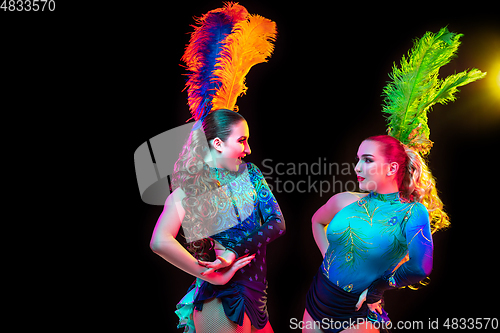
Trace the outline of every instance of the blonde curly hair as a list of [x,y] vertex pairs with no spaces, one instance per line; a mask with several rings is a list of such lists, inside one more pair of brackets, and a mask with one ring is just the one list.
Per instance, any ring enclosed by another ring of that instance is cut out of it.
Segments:
[[448,214],[444,210],[444,206],[438,194],[436,187],[436,181],[422,157],[417,152],[401,143],[400,141],[393,137],[388,135],[371,136],[365,140],[379,142],[382,146],[382,153],[388,162],[397,162],[400,166],[397,173],[397,179],[400,197],[413,202],[420,202],[427,208],[429,215],[431,230],[432,233],[450,226],[450,222]]

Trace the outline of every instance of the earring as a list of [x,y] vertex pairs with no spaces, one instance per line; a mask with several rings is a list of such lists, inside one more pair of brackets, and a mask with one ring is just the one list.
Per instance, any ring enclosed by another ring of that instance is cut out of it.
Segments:
[[387,176],[391,176],[391,173],[389,172],[388,171]]

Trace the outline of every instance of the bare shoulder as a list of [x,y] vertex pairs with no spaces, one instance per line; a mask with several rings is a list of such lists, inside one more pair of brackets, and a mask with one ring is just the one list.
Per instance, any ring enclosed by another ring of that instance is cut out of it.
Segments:
[[174,205],[179,205],[186,196],[185,192],[179,187],[173,191],[167,198],[165,204],[165,206]]
[[331,198],[328,203],[331,207],[330,207],[335,213],[341,210],[347,206],[351,204],[368,195],[368,193],[346,192],[341,192],[331,197]]
[[152,238],[152,245],[160,243],[169,237],[176,237],[181,226],[181,224],[185,215],[185,211],[182,205],[182,200],[186,195],[182,189],[178,188],[167,197],[163,210],[157,222]]
[[181,187],[176,188],[171,194],[174,198],[174,199],[178,200],[182,200],[186,195],[184,191],[183,191]]
[[164,221],[166,224],[179,226],[185,215],[185,210],[182,203],[182,199],[186,197],[185,192],[180,188],[175,189],[167,198],[164,206],[163,211],[160,217],[160,221]]
[[329,223],[338,212],[347,206],[355,202],[361,198],[367,195],[363,193],[345,192],[340,193],[336,194],[329,199],[328,202],[318,209],[312,218],[312,222],[316,222],[318,223],[325,224]]

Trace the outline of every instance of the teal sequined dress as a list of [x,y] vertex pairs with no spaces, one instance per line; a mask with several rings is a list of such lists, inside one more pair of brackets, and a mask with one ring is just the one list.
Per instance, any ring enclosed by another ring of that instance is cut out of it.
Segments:
[[[366,305],[357,313],[354,308],[360,294],[368,287],[367,303],[374,303],[381,299],[385,290],[405,286],[419,282],[427,276],[432,268],[433,245],[427,208],[420,203],[406,201],[400,198],[399,193],[381,194],[373,192],[364,197],[354,193],[359,199],[338,212],[327,227],[326,233],[329,244],[322,263],[307,296],[306,308],[313,319],[320,321],[324,318],[332,318],[338,320],[345,320],[362,317],[381,321],[380,315],[370,313]],[[410,260],[395,269],[408,253]],[[341,297],[345,297],[343,304],[338,304]],[[336,330],[323,329],[329,332],[339,332]]]
[[[234,252],[239,257],[252,254],[257,254],[251,263],[236,272],[232,279],[225,285],[220,286],[198,279],[193,284],[186,295],[177,306],[177,313],[181,320],[179,327],[185,327],[186,331],[193,332],[194,326],[189,317],[194,309],[203,311],[203,301],[216,297],[221,299],[225,314],[231,320],[239,325],[243,324],[244,313],[246,313],[254,327],[261,329],[268,323],[267,300],[267,284],[266,275],[267,271],[266,256],[267,244],[286,233],[285,222],[278,204],[268,185],[259,169],[252,163],[240,165],[240,169],[237,173],[218,168],[210,168],[212,177],[219,180],[221,187],[229,199],[219,203],[217,218],[218,229],[222,231],[210,237]],[[229,221],[231,227],[226,230],[223,225]],[[238,222],[235,226],[234,220]]]

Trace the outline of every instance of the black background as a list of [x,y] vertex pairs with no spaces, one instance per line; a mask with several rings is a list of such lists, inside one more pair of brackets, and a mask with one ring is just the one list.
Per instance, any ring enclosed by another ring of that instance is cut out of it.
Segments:
[[[60,0],[54,13],[1,13],[3,28],[4,97],[15,100],[11,107],[22,119],[18,128],[33,127],[36,138],[27,146],[37,165],[48,168],[56,178],[40,173],[32,195],[41,203],[46,199],[68,200],[68,204],[42,204],[37,216],[61,221],[37,226],[55,237],[52,242],[45,241],[57,263],[56,287],[67,299],[59,307],[84,316],[74,323],[102,328],[105,318],[110,329],[126,328],[141,331],[176,332],[175,304],[183,297],[194,278],[169,264],[149,250],[149,239],[163,207],[143,204],[138,190],[133,159],[134,151],[147,139],[183,124],[189,117],[182,69],[179,65],[195,17],[222,5],[221,1],[120,2],[105,9],[94,3],[76,4],[69,11]],[[496,9],[477,1],[439,5],[435,3],[397,3],[392,5],[330,2],[250,1],[241,3],[250,11],[275,21],[279,30],[274,53],[268,63],[256,65],[247,76],[248,93],[236,102],[249,125],[252,154],[245,159],[263,169],[262,162],[274,166],[278,163],[316,163],[325,159],[329,163],[353,163],[359,143],[368,136],[385,133],[385,121],[381,112],[381,92],[393,64],[427,31],[437,32],[441,27],[464,34],[457,58],[441,70],[442,76],[474,67],[489,72],[487,78],[461,88],[457,101],[446,106],[436,105],[428,118],[434,145],[428,163],[438,182],[438,188],[452,223],[452,229],[434,234],[434,265],[430,285],[417,291],[403,290],[386,292],[386,309],[393,321],[422,321],[426,329],[430,320],[439,319],[440,329],[446,318],[498,317],[497,263],[498,225],[498,133],[500,129],[500,86],[495,85],[500,69],[500,31]],[[339,188],[327,194],[274,191],[287,223],[287,233],[268,247],[269,314],[275,332],[288,332],[291,318],[302,319],[307,289],[322,260],[311,233],[310,218]],[[345,184],[356,179],[352,170],[349,175],[328,174],[310,175],[312,182],[335,178]],[[267,175],[276,179],[306,182],[308,175]],[[61,157],[60,163],[48,163],[50,156]],[[93,304],[79,311],[75,304]]]
[[[274,167],[278,163],[314,163],[326,158],[328,162],[353,163],[358,144],[367,136],[384,133],[385,121],[381,113],[381,91],[391,67],[412,45],[412,40],[447,25],[449,30],[464,34],[457,58],[442,69],[442,76],[474,67],[490,72],[490,77],[462,88],[456,103],[436,106],[428,118],[434,143],[429,162],[452,222],[451,230],[435,233],[435,258],[431,284],[418,291],[405,290],[386,292],[386,309],[394,322],[421,320],[427,329],[429,320],[439,319],[441,328],[447,317],[466,318],[498,317],[496,278],[496,198],[498,159],[497,151],[500,120],[499,86],[493,96],[491,80],[498,74],[500,58],[500,30],[491,8],[471,2],[438,8],[431,4],[415,3],[409,8],[403,2],[393,6],[323,2],[298,4],[254,1],[242,4],[249,10],[277,22],[278,34],[275,51],[269,62],[254,66],[247,77],[248,93],[236,102],[249,123],[252,154],[246,158],[266,172],[261,161]],[[193,279],[151,252],[147,244],[162,208],[142,203],[135,183],[132,156],[135,149],[147,139],[182,124],[189,117],[179,61],[188,40],[192,18],[219,6],[219,1],[181,3],[165,15],[143,10],[134,16],[141,24],[130,30],[131,36],[128,50],[138,57],[130,63],[130,92],[133,96],[123,138],[116,138],[122,146],[127,145],[123,186],[127,194],[128,217],[120,222],[132,232],[133,237],[121,245],[133,248],[129,263],[118,275],[128,280],[127,303],[132,316],[145,326],[175,332],[175,304],[182,298]],[[334,192],[327,194],[274,191],[287,222],[287,233],[269,246],[268,303],[271,323],[276,332],[288,332],[291,318],[302,318],[306,293],[322,259],[311,234],[310,217]],[[284,176],[268,175],[286,181],[308,180],[306,175]],[[330,180],[333,175],[311,175],[311,180]],[[334,175],[344,182],[355,179],[352,170],[350,175]]]

